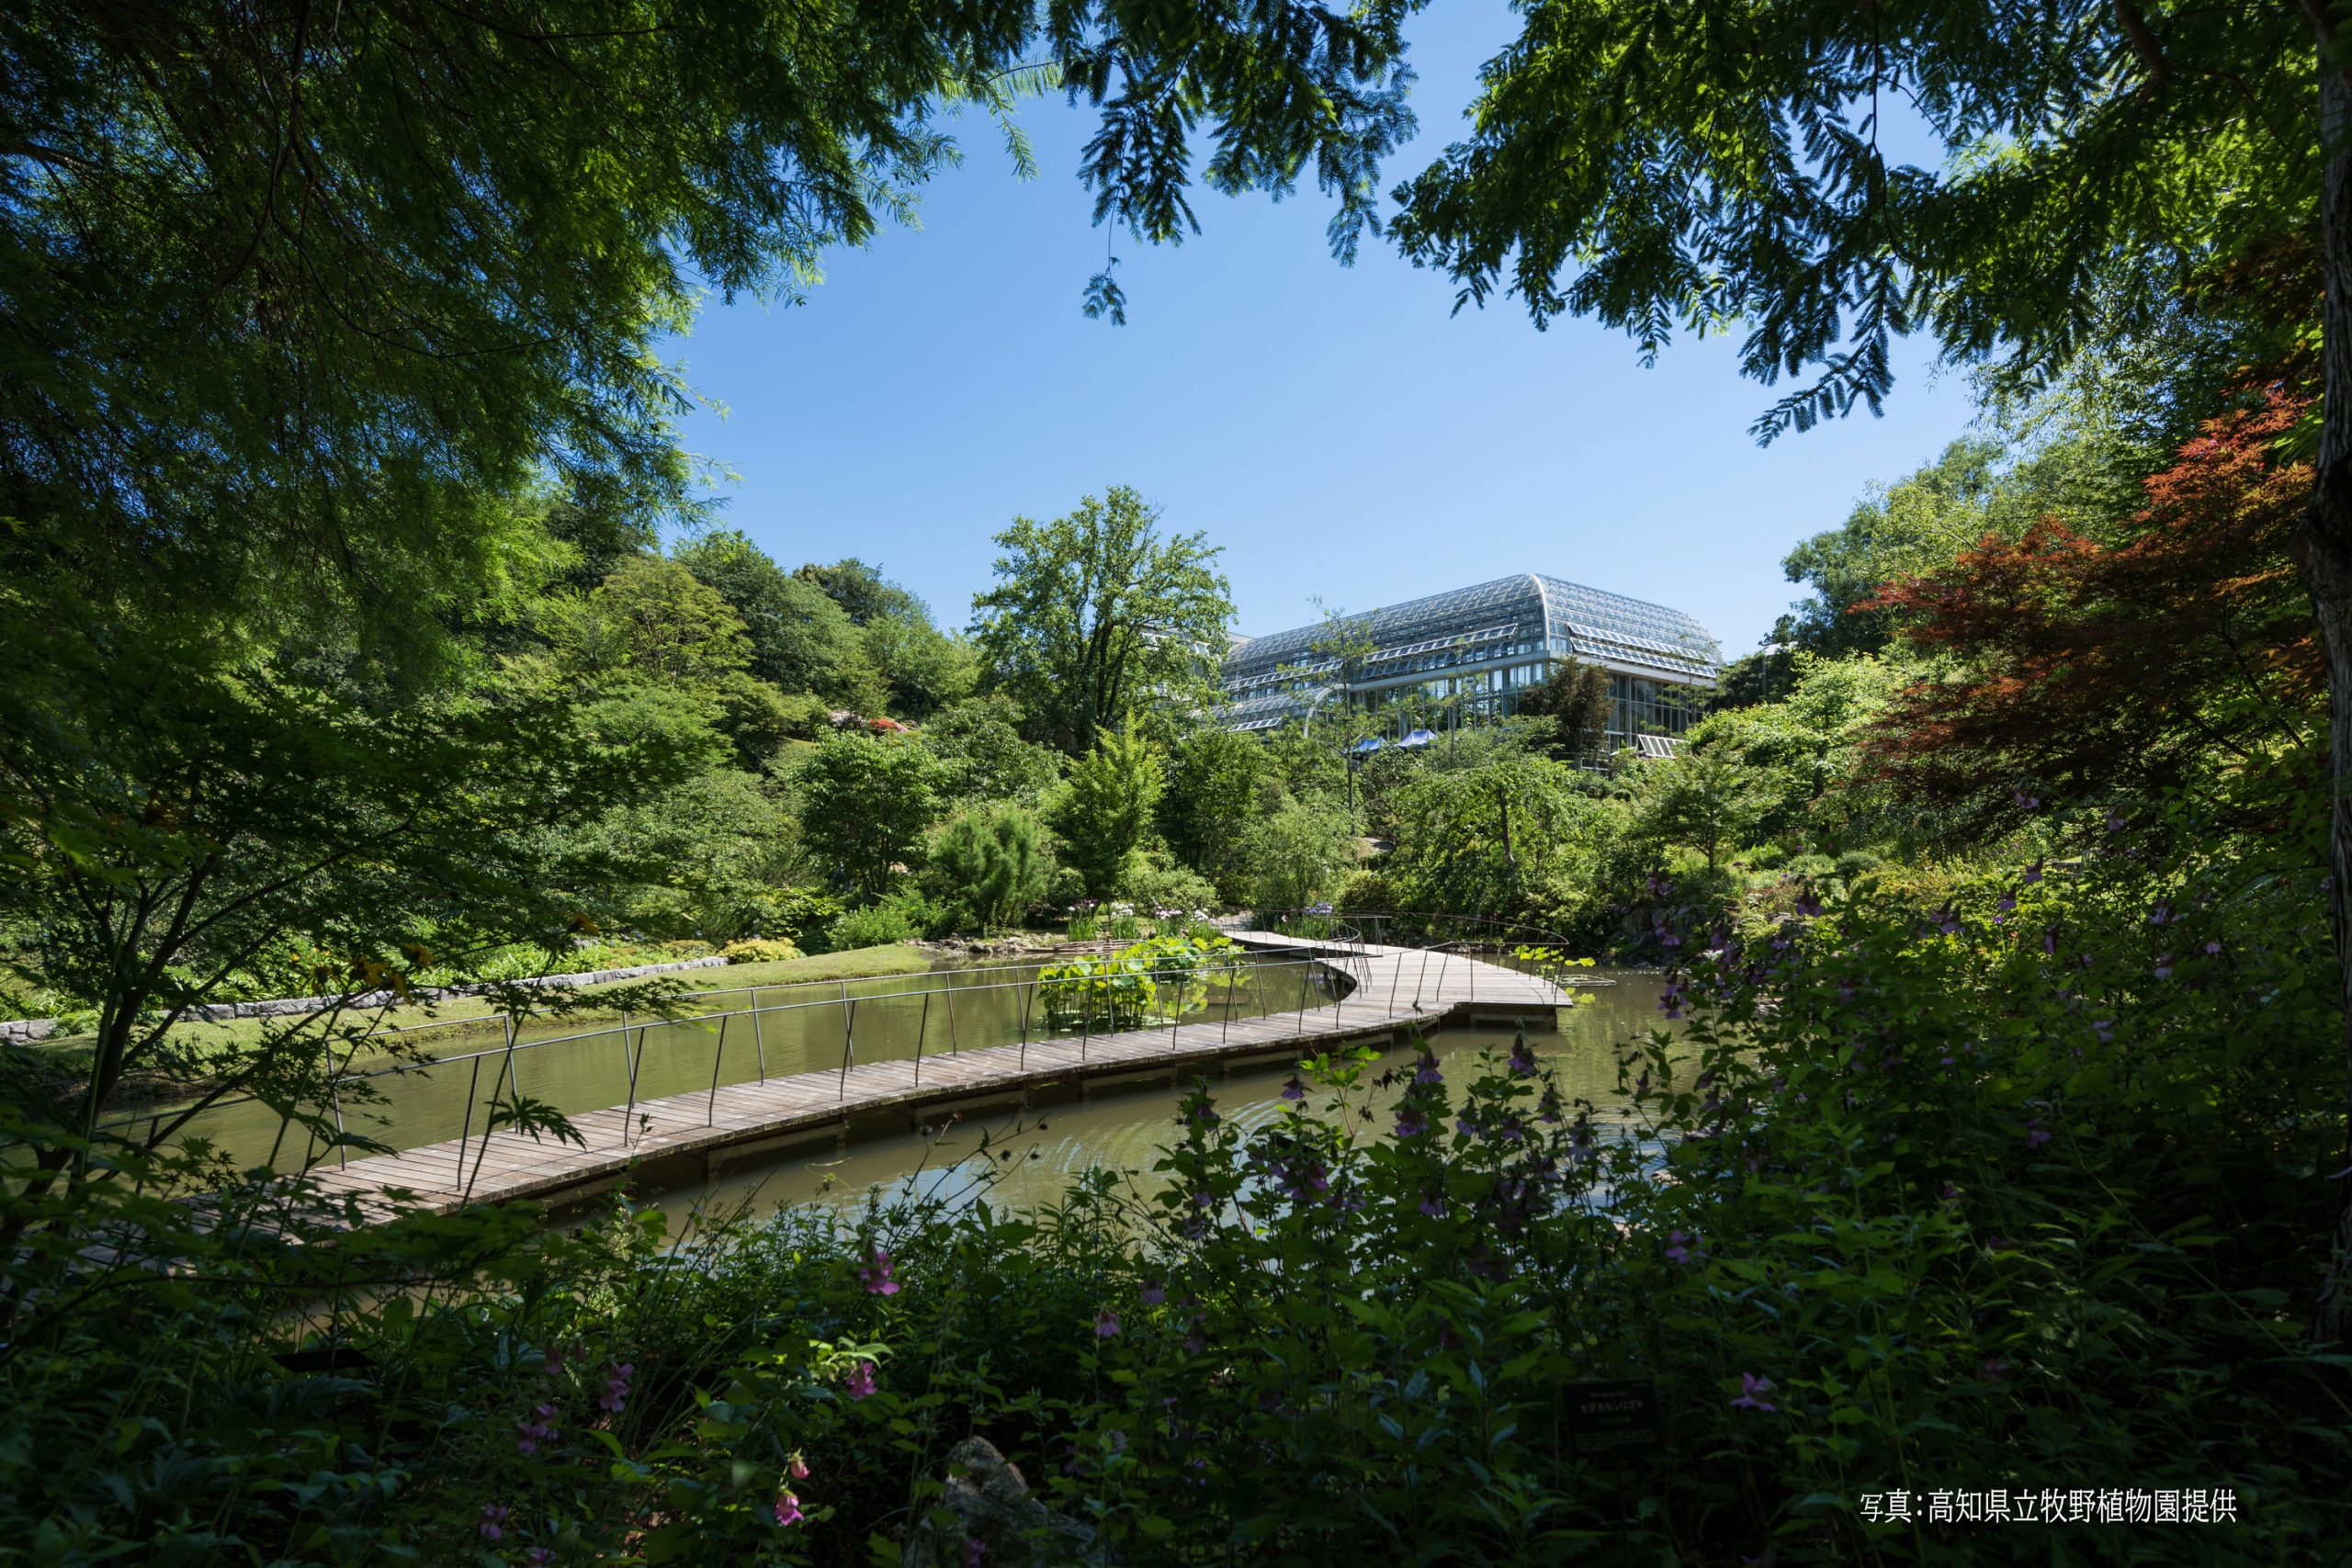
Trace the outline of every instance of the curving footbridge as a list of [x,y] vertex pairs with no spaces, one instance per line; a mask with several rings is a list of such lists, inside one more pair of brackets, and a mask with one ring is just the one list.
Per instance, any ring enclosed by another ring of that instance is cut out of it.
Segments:
[[[1216,1018],[1118,1030],[1032,1034],[1025,1003],[1019,1042],[936,1052],[879,1062],[854,1060],[855,1000],[843,996],[841,1068],[769,1077],[763,1054],[757,1081],[723,1082],[727,1066],[743,1072],[765,1008],[707,1015],[694,1021],[712,1029],[715,1048],[708,1088],[570,1115],[585,1145],[505,1128],[486,1132],[469,1123],[458,1138],[318,1166],[310,1174],[330,1196],[349,1196],[368,1214],[419,1206],[444,1213],[472,1203],[520,1199],[566,1200],[593,1195],[637,1168],[718,1166],[829,1137],[846,1142],[855,1126],[892,1121],[916,1126],[951,1112],[1014,1100],[1046,1088],[1222,1074],[1237,1064],[1303,1058],[1340,1045],[1399,1043],[1409,1031],[1474,1023],[1550,1032],[1571,994],[1555,981],[1481,958],[1477,941],[1414,945],[1365,940],[1351,931],[1317,936],[1250,931],[1227,933],[1267,964],[1300,967],[1299,1006],[1239,1017],[1229,1000]],[[515,1055],[560,1043],[517,1046],[472,1055],[477,1092],[486,1065],[492,1091],[514,1080]],[[627,1057],[630,1031],[623,1026],[617,1041]]]

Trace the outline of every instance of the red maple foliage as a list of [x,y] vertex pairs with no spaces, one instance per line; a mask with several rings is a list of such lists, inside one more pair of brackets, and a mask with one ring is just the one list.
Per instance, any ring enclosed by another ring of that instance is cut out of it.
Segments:
[[1980,828],[2043,801],[2154,791],[2307,750],[2324,705],[2324,660],[2291,550],[2312,479],[2308,464],[2278,462],[2272,449],[2303,411],[2301,401],[2274,389],[2260,405],[2206,422],[2172,466],[2144,481],[2148,505],[2132,520],[2125,543],[2103,546],[2049,518],[2012,543],[1989,535],[1945,570],[1886,586],[1857,610],[1896,609],[1910,641],[1954,655],[1955,673],[1906,688],[1872,748],[1882,775]]

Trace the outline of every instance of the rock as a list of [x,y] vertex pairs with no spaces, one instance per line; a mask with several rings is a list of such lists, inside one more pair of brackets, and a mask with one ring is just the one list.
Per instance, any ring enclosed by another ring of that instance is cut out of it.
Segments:
[[1030,1495],[1022,1472],[985,1439],[978,1437],[964,1439],[950,1451],[944,1492],[928,1505],[932,1512],[952,1512],[956,1524],[943,1528],[928,1517],[919,1519],[909,1536],[901,1568],[961,1568],[970,1559],[967,1543],[978,1541],[982,1549],[977,1560],[985,1568],[1070,1568],[1099,1562],[1092,1529],[1077,1520],[1053,1513]]

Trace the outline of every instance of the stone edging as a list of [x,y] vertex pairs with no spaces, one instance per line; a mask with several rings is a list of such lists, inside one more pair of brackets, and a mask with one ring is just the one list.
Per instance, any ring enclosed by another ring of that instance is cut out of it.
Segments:
[[[669,973],[724,966],[729,962],[722,955],[714,954],[695,959],[566,975],[521,978],[514,981],[419,989],[406,994],[383,989],[342,998],[343,1006],[365,1009],[411,1002],[432,1001],[486,993],[502,985],[536,987],[601,984]],[[194,1006],[186,1011],[187,1020],[222,1022],[236,1019],[307,1013],[335,1005],[336,998],[324,996]],[[28,1043],[44,1039],[57,1030],[56,1019],[0,1021],[0,1043]]]

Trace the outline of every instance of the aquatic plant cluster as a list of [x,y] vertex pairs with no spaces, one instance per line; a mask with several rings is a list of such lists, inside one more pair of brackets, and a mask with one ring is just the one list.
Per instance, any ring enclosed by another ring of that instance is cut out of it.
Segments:
[[1212,987],[1221,982],[1229,986],[1247,971],[1249,961],[1232,939],[1210,931],[1193,934],[1171,933],[1147,938],[1111,953],[1085,954],[1039,969],[1036,994],[1047,1028],[1061,1031],[1090,1030],[1100,1033],[1161,1022],[1206,1009]]

